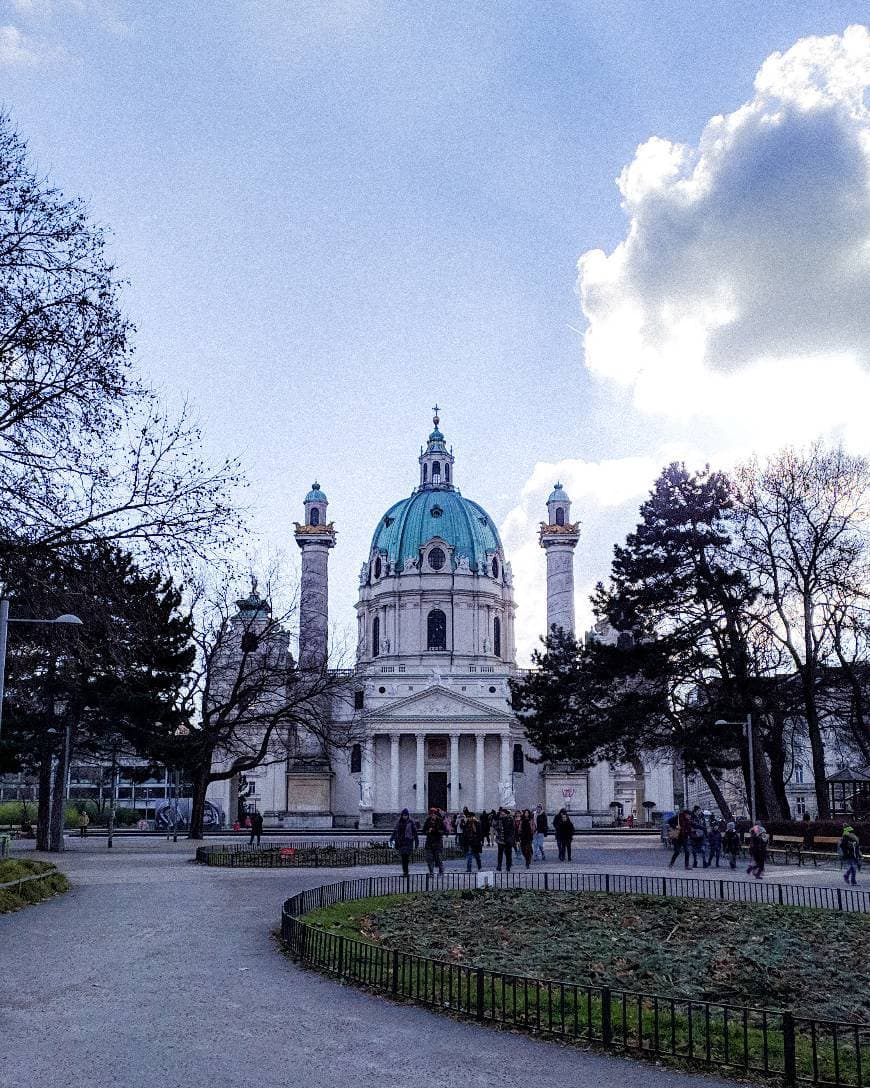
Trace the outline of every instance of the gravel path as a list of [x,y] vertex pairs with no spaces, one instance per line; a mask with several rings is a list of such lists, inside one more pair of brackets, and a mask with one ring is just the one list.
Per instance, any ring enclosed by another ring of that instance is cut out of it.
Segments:
[[59,1083],[68,1088],[117,1085],[121,1088],[330,1088],[341,1085],[381,1088],[502,1085],[506,1088],[588,1084],[601,1088],[710,1088],[731,1083],[672,1071],[458,1022],[409,1006],[394,1005],[297,968],[277,951],[271,932],[278,923],[282,898],[295,890],[347,875],[349,871],[211,870],[192,864],[190,845],[159,840],[124,841],[109,853],[102,840],[75,841],[59,861],[75,885],[67,895],[0,919],[1,996],[0,1005],[0,1087],[33,1088]]

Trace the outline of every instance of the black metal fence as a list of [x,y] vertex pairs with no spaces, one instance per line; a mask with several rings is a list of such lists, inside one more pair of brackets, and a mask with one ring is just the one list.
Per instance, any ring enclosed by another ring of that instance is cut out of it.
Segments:
[[[285,901],[282,912],[282,937],[289,950],[301,961],[350,982],[460,1016],[633,1054],[705,1066],[736,1074],[776,1077],[789,1086],[805,1083],[838,1088],[863,1088],[870,1080],[870,1024],[837,1022],[800,1016],[788,1011],[770,1010],[529,977],[428,958],[338,935],[303,919],[306,913],[344,901],[381,896],[475,887],[475,878],[455,873],[440,879],[415,874],[406,880],[400,877],[365,877],[305,890]],[[856,893],[840,902],[794,902],[777,887],[806,893],[840,890],[732,883],[730,893],[721,892],[726,882],[599,874],[547,873],[543,874],[497,874],[496,887],[673,895],[868,911],[868,893]]]
[[[365,866],[387,864],[399,866],[399,853],[385,844],[361,846],[357,843],[331,844],[316,843],[294,844],[273,844],[260,845],[236,844],[198,847],[196,853],[196,861],[201,864],[224,867],[265,868],[323,868]],[[448,860],[464,857],[464,853],[453,847],[445,847],[442,856]],[[411,853],[411,862],[420,863],[424,861],[423,850],[417,850]]]

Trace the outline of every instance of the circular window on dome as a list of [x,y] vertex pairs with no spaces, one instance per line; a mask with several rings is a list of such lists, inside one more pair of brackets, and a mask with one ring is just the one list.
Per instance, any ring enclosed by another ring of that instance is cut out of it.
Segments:
[[379,557],[375,559],[374,570],[374,575],[377,580],[381,577],[382,569],[382,562]]
[[491,568],[493,578],[496,579],[499,577],[499,566],[498,559],[494,557],[492,561]]
[[435,547],[428,553],[428,561],[429,565],[432,570],[439,571],[445,566],[446,560],[445,552],[440,547]]

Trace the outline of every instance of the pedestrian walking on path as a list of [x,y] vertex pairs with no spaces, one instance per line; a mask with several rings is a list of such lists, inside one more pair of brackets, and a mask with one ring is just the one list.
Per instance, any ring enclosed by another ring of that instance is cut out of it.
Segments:
[[860,842],[853,829],[849,824],[843,827],[843,832],[839,846],[840,856],[846,864],[846,870],[844,874],[844,881],[848,884],[855,885],[857,881],[857,870],[861,861]]
[[698,858],[701,858],[702,866],[706,867],[706,849],[707,827],[705,817],[700,806],[696,805],[692,811],[690,821],[690,842],[693,867],[698,867]]
[[691,824],[691,815],[688,809],[684,809],[670,818],[668,837],[673,846],[673,852],[668,866],[672,868],[681,851],[684,855],[685,869],[689,869],[689,843]]
[[467,873],[472,873],[472,862],[476,863],[478,872],[482,867],[481,853],[483,842],[483,836],[480,822],[477,817],[466,808],[463,812],[462,829],[460,835],[460,844],[465,853]]
[[704,866],[711,867],[714,860],[716,869],[720,866],[720,862],[722,847],[722,834],[719,821],[713,821],[709,829],[707,836],[707,854]]
[[535,830],[533,838],[533,857],[539,858],[542,862],[546,860],[544,849],[545,839],[549,832],[549,827],[546,813],[540,804],[536,807],[535,818]]
[[419,842],[417,825],[410,815],[409,809],[403,809],[391,835],[390,844],[398,850],[404,878],[409,878],[409,865],[412,852],[418,848]]
[[554,831],[556,839],[559,861],[571,861],[572,842],[575,832],[575,828],[564,806],[554,819]]
[[769,839],[768,834],[761,824],[756,824],[750,829],[749,850],[751,863],[747,869],[748,874],[754,875],[756,879],[762,879],[766,861],[767,846]]
[[723,848],[731,869],[736,869],[737,861],[741,848],[741,844],[740,837],[736,829],[736,824],[733,820],[727,822],[725,834],[723,840]]
[[445,823],[438,808],[432,806],[421,830],[424,837],[424,855],[430,876],[433,876],[436,866],[440,875],[444,876],[443,855],[443,842],[446,831]]
[[249,845],[253,845],[256,839],[256,846],[260,845],[263,826],[263,815],[257,810],[251,815],[251,825],[250,830]]
[[521,814],[519,826],[519,832],[520,850],[525,862],[525,868],[530,868],[533,855],[533,840],[535,832],[535,826],[530,809],[524,809]]
[[514,818],[506,808],[502,807],[498,812],[494,826],[494,831],[497,850],[497,871],[501,871],[503,860],[507,872],[511,871],[513,850],[515,843],[516,832]]

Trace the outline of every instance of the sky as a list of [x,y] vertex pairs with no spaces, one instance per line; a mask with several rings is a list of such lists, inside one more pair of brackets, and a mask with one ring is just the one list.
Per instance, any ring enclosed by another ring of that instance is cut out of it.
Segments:
[[561,477],[582,527],[575,562],[579,629],[592,623],[588,599],[661,468],[673,459],[727,469],[747,457],[821,437],[870,454],[870,174],[870,47],[864,3],[742,2],[379,2],[375,0],[213,0],[209,3],[111,0],[0,0],[0,102],[28,143],[35,166],[67,194],[85,197],[93,219],[109,227],[142,374],[171,407],[189,400],[202,425],[206,454],[241,458],[249,476],[247,554],[280,550],[296,565],[291,523],[302,518],[301,500],[315,478],[327,493],[339,540],[330,560],[330,609],[337,636],[353,631],[357,575],[380,515],[417,483],[417,456],[437,401],[461,492],[485,507],[499,526],[516,581],[518,657],[524,663],[545,627],[544,558],[535,535],[551,485]]

